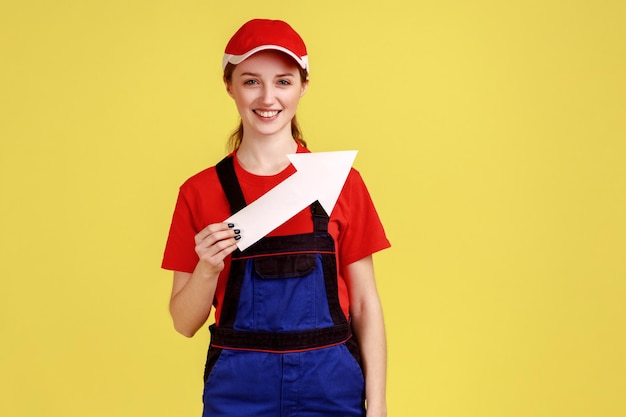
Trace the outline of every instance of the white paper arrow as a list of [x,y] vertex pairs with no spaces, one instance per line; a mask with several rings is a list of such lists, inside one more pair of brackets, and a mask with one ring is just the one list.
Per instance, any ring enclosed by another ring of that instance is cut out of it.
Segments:
[[330,216],[349,173],[357,151],[341,151],[337,152],[302,153],[286,155],[298,171],[246,207],[224,221],[235,224],[236,228],[240,229],[242,238],[237,243],[238,248],[243,251],[294,216],[317,199]]

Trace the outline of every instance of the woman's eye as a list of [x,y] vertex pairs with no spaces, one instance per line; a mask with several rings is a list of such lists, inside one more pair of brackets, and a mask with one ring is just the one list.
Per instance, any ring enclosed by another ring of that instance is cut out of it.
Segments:
[[286,85],[291,85],[290,81],[288,80],[279,80],[278,83],[279,85],[288,86]]
[[244,85],[252,85],[257,84],[257,81],[253,79],[249,79],[251,80],[246,80],[244,83]]

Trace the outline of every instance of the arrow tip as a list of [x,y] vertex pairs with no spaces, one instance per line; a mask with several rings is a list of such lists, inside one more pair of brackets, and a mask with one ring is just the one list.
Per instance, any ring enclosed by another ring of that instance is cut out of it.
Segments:
[[319,201],[322,206],[329,215],[333,210],[342,188],[347,178],[358,151],[354,150],[346,151],[322,152],[291,154],[287,155],[290,160],[298,172],[311,181],[308,185],[311,189],[316,189],[316,193]]

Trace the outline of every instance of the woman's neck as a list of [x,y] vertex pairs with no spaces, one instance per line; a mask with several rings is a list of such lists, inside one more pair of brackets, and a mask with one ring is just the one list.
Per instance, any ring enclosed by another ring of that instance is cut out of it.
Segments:
[[256,175],[268,176],[277,174],[284,170],[290,163],[286,155],[296,153],[298,147],[296,141],[292,138],[280,139],[276,138],[250,139],[245,136],[236,152],[236,156],[240,165],[247,171]]

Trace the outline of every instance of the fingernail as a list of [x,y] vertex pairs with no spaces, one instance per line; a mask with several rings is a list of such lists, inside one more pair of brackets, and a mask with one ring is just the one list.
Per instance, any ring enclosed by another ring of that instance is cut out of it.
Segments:
[[234,233],[236,234],[240,234],[241,233],[240,229],[234,229]]
[[232,223],[228,223],[228,227],[231,228],[233,228],[235,225]]
[[241,235],[237,235],[233,238],[236,240],[240,240],[241,239]]

